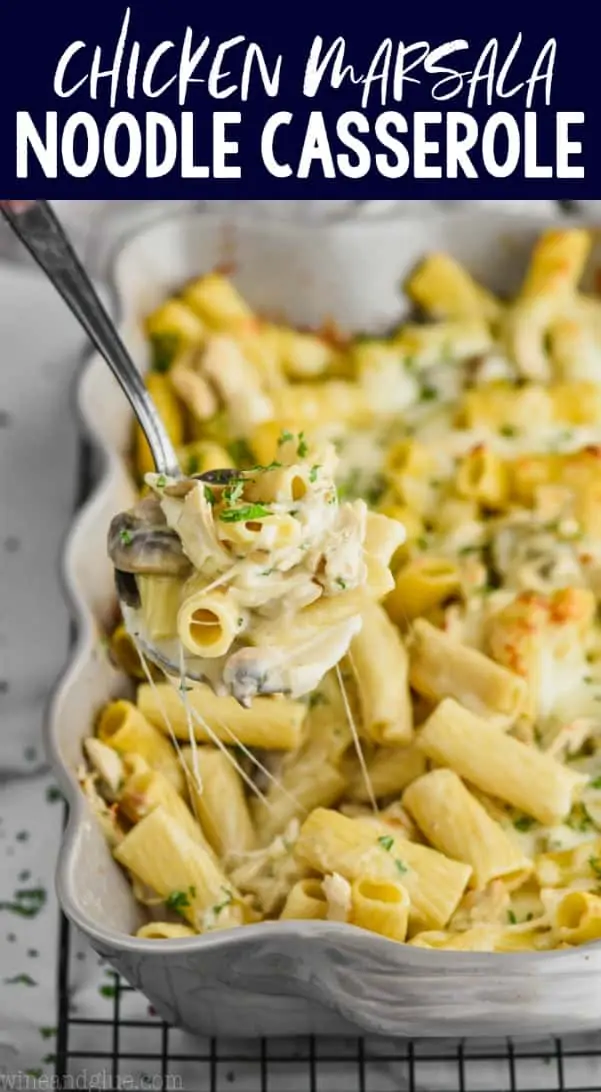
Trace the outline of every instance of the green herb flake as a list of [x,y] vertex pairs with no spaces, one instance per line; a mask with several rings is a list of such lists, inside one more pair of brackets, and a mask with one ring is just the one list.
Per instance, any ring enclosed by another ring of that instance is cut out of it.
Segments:
[[601,789],[601,774],[589,782],[589,787],[595,789]]
[[269,508],[262,504],[248,504],[237,508],[229,508],[225,509],[221,512],[219,517],[222,522],[231,523],[245,521],[259,520],[268,517],[271,513]]
[[181,890],[176,890],[169,893],[165,900],[166,907],[182,916],[185,909],[190,907],[190,898],[195,898],[196,892],[195,887],[190,887],[187,891]]
[[341,589],[346,590],[347,586],[347,584],[345,580],[341,577],[337,577],[336,579],[336,583]]
[[292,432],[285,430],[280,435],[278,439],[278,446],[281,446],[288,442],[292,441],[294,437]]
[[298,457],[302,459],[305,458],[308,453],[308,446],[306,442],[304,432],[299,432],[299,442],[297,448],[297,453]]
[[12,985],[17,984],[25,985],[31,987],[39,985],[31,976],[25,973],[21,973],[9,978],[4,978],[4,983]]
[[210,506],[214,506],[216,504],[217,500],[216,496],[213,490],[206,484],[204,487],[204,495],[205,499]]
[[513,425],[509,424],[503,424],[499,429],[499,433],[504,437],[508,438],[512,438],[516,437],[519,433],[519,429]]
[[520,832],[525,833],[531,830],[536,821],[532,818],[524,815],[515,819],[513,823],[514,828]]
[[589,865],[593,873],[599,878],[601,878],[601,858],[593,856],[589,856],[588,861]]
[[119,538],[122,544],[126,546],[130,546],[133,541],[133,536],[131,532],[126,528],[122,528],[119,532]]
[[475,554],[480,552],[481,547],[477,545],[465,545],[459,549],[458,554],[463,557]]
[[402,860],[397,858],[394,863],[395,863],[395,867],[398,873],[402,875],[409,871],[408,867]]
[[46,802],[50,803],[54,803],[58,801],[63,799],[62,794],[58,787],[52,785],[47,788],[45,796]]
[[517,920],[515,912],[512,910],[508,910],[507,914],[508,920],[510,924],[515,925],[517,924]]
[[318,474],[321,468],[317,463],[316,465],[312,466],[309,475],[309,480],[311,483],[315,483],[317,479]]
[[380,846],[388,852],[390,852],[394,844],[394,840],[393,836],[389,835],[383,835],[378,837],[378,842]]
[[233,893],[228,889],[222,886],[222,891],[224,891],[225,895],[222,901],[212,907],[212,911],[215,917],[218,917],[221,912],[228,906],[232,904],[233,900]]
[[244,488],[244,483],[242,480],[238,480],[223,490],[223,498],[231,505],[235,503],[242,495]]
[[160,489],[164,489],[167,484],[167,478],[164,474],[160,474],[156,480],[156,486]]
[[594,822],[587,809],[584,803],[581,802],[574,807],[571,814],[566,821],[566,825],[575,831],[583,833],[589,830],[595,826]]
[[39,1028],[40,1035],[45,1041],[53,1037],[57,1034],[57,1028],[50,1026],[44,1026]]
[[47,898],[46,890],[42,887],[26,888],[17,889],[12,900],[0,902],[0,910],[5,910],[19,916],[27,918],[32,918],[37,916],[45,905]]
[[150,340],[152,355],[151,370],[163,374],[168,371],[171,363],[177,352],[179,344],[179,340],[178,336],[174,334],[165,333],[152,335]]
[[429,547],[429,541],[427,537],[422,535],[416,539],[416,547],[421,551],[426,551]]
[[425,383],[421,386],[419,398],[421,402],[426,402],[435,401],[438,397],[438,393],[437,388],[429,384]]
[[115,998],[117,994],[118,990],[117,983],[113,984],[104,984],[99,987],[98,991],[101,996],[107,998]]
[[275,570],[275,566],[272,566],[268,568],[261,571],[260,575],[266,577],[272,575]]

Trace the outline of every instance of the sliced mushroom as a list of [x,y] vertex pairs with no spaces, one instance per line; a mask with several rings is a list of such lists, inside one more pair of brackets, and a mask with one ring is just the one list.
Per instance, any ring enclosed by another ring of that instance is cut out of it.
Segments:
[[161,508],[159,498],[147,497],[132,509],[115,516],[110,524],[108,538],[108,551],[115,568],[124,573],[179,576],[185,574],[190,569],[190,563],[183,551],[180,540],[175,531],[168,526]]

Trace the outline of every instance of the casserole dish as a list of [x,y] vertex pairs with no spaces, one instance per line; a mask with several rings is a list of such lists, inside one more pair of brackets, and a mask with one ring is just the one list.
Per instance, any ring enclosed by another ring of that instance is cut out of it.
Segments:
[[[64,573],[68,594],[77,617],[79,635],[75,653],[52,701],[47,735],[53,763],[72,810],[58,866],[58,891],[65,912],[91,942],[132,984],[144,992],[164,1018],[197,1033],[254,1035],[337,1034],[358,1027],[373,1034],[419,1036],[532,1035],[590,1029],[601,1021],[601,993],[594,974],[601,966],[599,945],[547,953],[473,954],[411,949],[336,922],[271,922],[247,929],[160,943],[130,936],[142,921],[130,887],[112,858],[101,831],[78,788],[75,772],[81,761],[81,743],[99,707],[127,685],[109,662],[100,636],[114,615],[113,572],[105,552],[106,529],[112,515],[133,501],[134,490],[126,467],[131,421],[127,405],[103,362],[92,359],[82,376],[77,397],[81,417],[101,459],[100,483],[75,522],[64,552]],[[261,222],[194,213],[165,218],[123,243],[112,270],[124,338],[142,371],[149,365],[140,319],[190,277],[227,264],[233,280],[255,310],[302,325],[316,326],[327,317],[354,331],[383,332],[399,319],[401,282],[427,250],[448,251],[483,282],[502,294],[514,290],[538,234],[550,223],[539,217],[512,218],[461,211],[423,219],[311,226]]]

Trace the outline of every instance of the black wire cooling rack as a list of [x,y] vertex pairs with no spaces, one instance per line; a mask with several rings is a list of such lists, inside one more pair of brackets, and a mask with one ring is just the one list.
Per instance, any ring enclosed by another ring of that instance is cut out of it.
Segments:
[[[317,1038],[240,1040],[197,1039],[164,1023],[143,998],[107,966],[95,968],[93,1012],[80,1005],[72,977],[77,958],[85,955],[65,918],[61,923],[59,973],[59,1012],[56,1047],[56,1087],[67,1089],[144,1089],[165,1092],[341,1092],[601,1092],[601,1033],[562,1040],[557,1038],[526,1042],[503,1040],[402,1040],[367,1038]],[[98,994],[103,998],[102,1015],[98,1015]]]

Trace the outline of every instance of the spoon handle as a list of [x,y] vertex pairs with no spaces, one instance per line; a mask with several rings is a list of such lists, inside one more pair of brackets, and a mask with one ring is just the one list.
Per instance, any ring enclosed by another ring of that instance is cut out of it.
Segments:
[[66,302],[93,344],[109,366],[128,399],[148,442],[156,468],[159,473],[179,475],[178,460],[173,446],[161,419],[140,375],[58,219],[47,201],[36,201],[19,211],[17,203],[3,203],[0,207],[2,215]]

